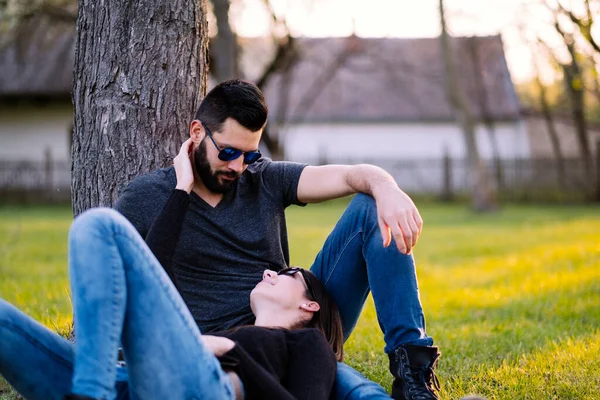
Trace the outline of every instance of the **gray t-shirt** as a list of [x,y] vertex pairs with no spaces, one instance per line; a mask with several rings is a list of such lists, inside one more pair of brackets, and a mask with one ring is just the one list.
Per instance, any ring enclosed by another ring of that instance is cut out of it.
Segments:
[[[276,162],[263,158],[246,169],[233,189],[225,194],[221,202],[213,208],[192,191],[180,238],[173,259],[173,269],[183,298],[202,332],[220,331],[244,324],[252,323],[254,319],[249,303],[250,292],[260,280],[265,269],[277,270],[289,266],[289,253],[284,209],[291,204],[304,205],[297,200],[297,188],[300,175],[305,165],[291,162]],[[175,169],[171,167],[137,177],[125,187],[115,207],[120,212],[132,223],[141,235],[145,238],[154,220],[168,199],[171,191],[176,185]]]

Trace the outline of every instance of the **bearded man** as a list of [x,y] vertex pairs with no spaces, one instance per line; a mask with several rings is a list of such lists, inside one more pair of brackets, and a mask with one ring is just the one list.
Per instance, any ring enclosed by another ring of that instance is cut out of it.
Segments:
[[[440,354],[425,330],[425,321],[420,301],[414,262],[411,252],[421,232],[422,220],[415,205],[386,171],[371,165],[336,165],[314,166],[291,162],[274,162],[261,156],[258,146],[269,113],[262,93],[253,83],[231,79],[218,85],[205,96],[190,126],[189,134],[193,144],[190,156],[195,180],[178,245],[173,256],[173,267],[180,292],[202,333],[225,330],[254,322],[249,303],[249,294],[266,269],[277,271],[290,266],[285,210],[288,206],[319,202],[357,193],[316,257],[311,269],[322,281],[339,308],[346,338],[350,335],[358,319],[368,294],[372,292],[393,376],[392,397],[396,399],[438,399],[438,385],[434,370]],[[137,177],[124,190],[115,208],[131,221],[142,236],[146,237],[154,220],[176,186],[175,170],[171,167]],[[390,398],[380,386],[368,380],[347,365],[339,363],[336,384],[336,399],[367,399]]]

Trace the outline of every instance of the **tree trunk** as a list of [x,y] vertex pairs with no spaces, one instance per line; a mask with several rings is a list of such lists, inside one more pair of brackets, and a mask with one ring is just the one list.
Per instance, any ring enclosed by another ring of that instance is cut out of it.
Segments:
[[561,188],[565,189],[567,184],[566,175],[566,169],[564,159],[562,152],[558,133],[555,126],[551,108],[548,100],[546,87],[541,80],[539,63],[536,50],[541,46],[547,47],[544,42],[538,39],[538,46],[532,50],[533,60],[533,65],[535,73],[535,81],[539,91],[539,102],[541,110],[546,126],[556,163],[557,175]]
[[494,119],[490,110],[488,102],[487,90],[484,80],[483,71],[480,60],[477,38],[473,36],[469,40],[470,54],[472,61],[475,85],[480,109],[481,119],[488,133],[493,158],[496,186],[500,191],[504,186],[504,178],[502,162],[501,161],[499,148],[496,135]]
[[480,158],[476,142],[475,133],[475,121],[471,112],[464,94],[460,89],[450,47],[450,39],[447,31],[444,10],[443,0],[439,0],[440,16],[442,28],[441,37],[441,44],[445,71],[446,91],[450,105],[454,111],[456,120],[460,125],[464,133],[465,141],[466,145],[468,180],[471,191],[471,203],[473,208],[478,211],[486,211],[496,208],[495,195],[489,183],[487,167]]
[[214,63],[210,67],[212,73],[218,82],[234,78],[239,78],[239,50],[236,36],[231,27],[229,16],[230,0],[212,0],[213,8],[217,23],[218,32],[211,45]]
[[538,75],[536,78],[536,82],[540,90],[540,104],[548,132],[556,162],[558,180],[561,187],[565,189],[567,184],[566,177],[565,164],[563,158],[558,134],[555,127],[553,118],[547,97],[546,89]]
[[175,2],[164,0],[125,2],[113,0],[79,0],[74,77],[73,101],[75,110],[72,152],[72,203],[75,216],[93,206],[113,206],[121,187],[135,176],[172,163],[181,143],[188,135],[188,127],[206,87],[207,73],[208,32],[205,1]]
[[581,159],[583,163],[584,170],[581,179],[586,191],[591,190],[590,183],[586,179],[592,172],[592,163],[591,150],[587,133],[587,126],[584,108],[584,93],[578,64],[574,59],[571,64],[563,66],[566,79],[565,82],[571,103],[571,112],[578,144],[580,151]]
[[295,45],[295,40],[288,32],[287,36],[277,40],[277,49],[272,59],[256,82],[256,85],[263,91],[272,77],[278,72],[282,72],[282,82],[279,88],[279,100],[278,114],[273,122],[270,122],[265,129],[262,138],[263,142],[268,148],[273,160],[284,160],[283,138],[279,135],[285,122],[289,97],[289,74],[290,70],[298,60],[298,55]]
[[573,36],[563,31],[557,18],[554,23],[555,29],[562,37],[571,57],[571,63],[563,66],[567,92],[571,101],[571,112],[584,168],[582,179],[586,192],[591,195],[591,184],[586,181],[586,177],[591,173],[593,168],[591,150],[587,130],[587,124],[585,115],[584,90],[584,84],[580,66]]

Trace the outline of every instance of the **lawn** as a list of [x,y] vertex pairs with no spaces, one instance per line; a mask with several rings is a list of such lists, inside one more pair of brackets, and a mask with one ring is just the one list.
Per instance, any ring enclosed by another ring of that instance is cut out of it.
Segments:
[[[420,207],[426,225],[415,253],[421,293],[430,335],[434,337],[443,354],[437,371],[443,386],[442,399],[457,399],[466,394],[478,393],[492,399],[600,399],[600,249],[600,207],[508,206],[498,213],[487,215],[472,214],[464,206],[423,203]],[[69,208],[0,208],[0,296],[21,308],[50,327],[65,332],[71,319],[66,268],[66,237],[71,215]],[[292,264],[308,266],[343,209],[343,201],[288,210]],[[369,300],[357,328],[346,346],[347,362],[389,390],[391,382],[373,305]],[[15,399],[0,383],[0,399]]]

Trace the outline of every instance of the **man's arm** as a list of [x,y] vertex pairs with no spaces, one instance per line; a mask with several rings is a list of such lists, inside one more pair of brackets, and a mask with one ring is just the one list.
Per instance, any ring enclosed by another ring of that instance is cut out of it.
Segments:
[[377,205],[378,221],[385,248],[390,245],[392,235],[400,252],[409,254],[415,246],[422,229],[423,221],[416,207],[410,197],[400,189],[390,174],[377,166],[363,164],[354,166],[342,165],[308,166],[303,170],[298,183],[298,200],[305,203],[314,203],[341,197],[354,193],[364,193],[370,195],[375,199]]

